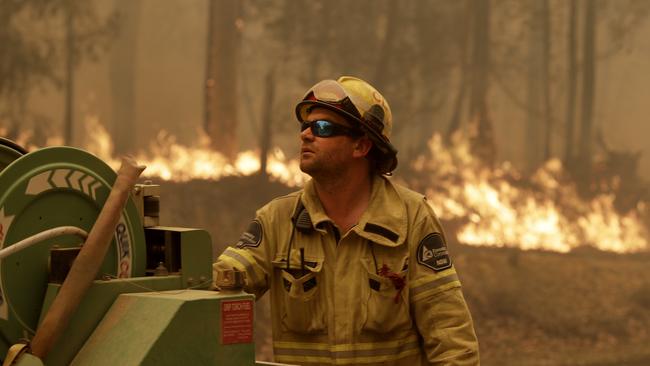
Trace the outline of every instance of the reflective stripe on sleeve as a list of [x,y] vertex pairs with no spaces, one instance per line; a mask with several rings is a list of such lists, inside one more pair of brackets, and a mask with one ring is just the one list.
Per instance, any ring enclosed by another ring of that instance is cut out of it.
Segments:
[[440,292],[450,288],[460,286],[460,282],[458,276],[454,271],[446,276],[431,280],[425,282],[421,280],[416,283],[410,290],[412,301],[416,301],[424,297],[429,294]]
[[275,357],[278,362],[294,362],[329,363],[337,365],[343,365],[384,362],[397,360],[406,357],[418,354],[420,350],[419,342],[417,336],[414,335],[400,340],[385,342],[346,344],[329,346],[328,344],[320,343],[285,342],[274,342],[274,353]]
[[259,278],[263,278],[264,276],[254,264],[255,262],[254,258],[248,253],[243,250],[238,250],[231,247],[228,247],[221,255],[230,259],[234,260],[239,263],[244,267],[246,271],[251,277],[252,283],[259,284]]

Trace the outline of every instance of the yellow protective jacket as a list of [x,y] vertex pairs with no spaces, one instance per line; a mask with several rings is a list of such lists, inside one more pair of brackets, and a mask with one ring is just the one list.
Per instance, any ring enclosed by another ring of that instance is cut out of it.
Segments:
[[260,296],[270,289],[274,354],[277,362],[305,365],[479,365],[478,344],[469,312],[462,294],[459,279],[448,255],[439,221],[423,196],[393,183],[382,177],[375,177],[369,207],[358,223],[346,233],[340,233],[324,211],[311,181],[300,191],[276,199],[257,211],[257,216],[236,245],[225,250],[214,265],[215,269],[232,267],[246,271],[247,283],[246,290]]

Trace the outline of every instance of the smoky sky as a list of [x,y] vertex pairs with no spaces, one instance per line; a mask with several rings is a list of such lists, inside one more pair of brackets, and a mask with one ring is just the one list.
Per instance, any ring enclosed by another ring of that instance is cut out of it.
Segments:
[[[83,123],[88,116],[96,116],[111,131],[115,131],[126,103],[131,103],[134,122],[131,126],[119,126],[130,130],[132,149],[144,150],[161,128],[177,136],[179,142],[190,146],[197,143],[197,131],[202,128],[204,109],[204,84],[207,35],[207,2],[203,0],[175,0],[163,1],[143,0],[138,2],[110,1],[97,2],[99,15],[116,10],[121,11],[120,30],[108,49],[97,61],[84,61],[76,70],[74,111],[75,123],[75,142],[80,145],[84,138]],[[624,51],[598,58],[596,79],[595,128],[601,131],[609,148],[642,153],[640,172],[645,179],[650,179],[650,126],[648,122],[650,87],[650,22],[643,22],[629,37]],[[293,107],[309,85],[295,79],[292,70],[277,64],[283,58],[277,44],[268,40],[268,30],[259,9],[244,14],[240,26],[242,34],[238,99],[239,120],[238,129],[239,148],[246,149],[257,147],[264,110],[264,80],[271,67],[275,67],[275,77],[278,87],[272,111],[275,117],[273,142],[293,157],[297,151],[297,127],[293,115]],[[500,89],[491,85],[489,94],[491,113],[500,160],[510,160],[520,167],[524,164],[522,152],[526,145],[524,129],[526,114],[508,99]],[[28,105],[30,109],[48,116],[55,127],[63,124],[63,92],[53,87],[42,87],[33,91]],[[403,128],[394,139],[403,159],[410,144],[427,138],[416,128]],[[431,118],[437,132],[446,129],[450,106]],[[322,78],[335,78],[343,74],[354,74],[355,69],[315,75],[314,82]],[[405,116],[395,114],[393,124],[416,125]],[[352,21],[342,8],[336,22]],[[553,99],[552,108],[564,110],[564,105],[558,97]],[[450,89],[445,105],[450,105],[455,91]],[[123,75],[124,66],[130,66],[131,74]],[[124,91],[124,80],[130,80],[129,89]],[[558,141],[562,138],[557,131],[553,138]],[[390,103],[392,94],[385,94]]]

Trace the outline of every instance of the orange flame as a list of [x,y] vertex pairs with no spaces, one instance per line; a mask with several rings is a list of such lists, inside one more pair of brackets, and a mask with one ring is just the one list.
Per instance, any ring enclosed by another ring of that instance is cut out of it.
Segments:
[[503,247],[515,246],[524,250],[537,249],[567,252],[582,245],[590,245],[602,250],[618,252],[634,252],[648,249],[648,230],[641,219],[646,208],[643,204],[625,215],[618,214],[613,205],[614,195],[600,195],[589,201],[580,200],[574,185],[564,181],[562,163],[556,159],[550,160],[532,176],[532,186],[525,186],[520,183],[520,175],[507,161],[495,169],[489,169],[471,154],[469,140],[461,134],[456,134],[452,139],[452,147],[444,147],[440,135],[434,135],[428,143],[430,156],[421,156],[414,161],[412,167],[433,184],[425,188],[429,203],[443,220],[457,220],[464,223],[457,234],[458,241],[465,244]]
[[[430,153],[417,157],[410,165],[418,176],[406,184],[417,190],[425,192],[429,202],[441,219],[461,223],[456,235],[459,243],[478,246],[517,247],[524,250],[540,249],[567,253],[577,247],[588,245],[602,250],[623,253],[648,250],[648,229],[641,219],[650,212],[644,203],[639,203],[635,209],[624,215],[617,213],[614,204],[614,194],[599,195],[588,202],[580,198],[574,185],[567,179],[560,161],[556,159],[547,161],[525,184],[519,172],[507,161],[491,169],[471,154],[469,138],[460,132],[453,136],[450,146],[444,146],[441,136],[435,134],[428,143]],[[173,136],[162,130],[146,152],[137,153],[136,160],[148,166],[143,175],[147,177],[158,177],[163,180],[186,181],[194,179],[217,180],[226,176],[243,176],[256,173],[260,168],[259,153],[251,150],[239,153],[234,162],[209,147],[209,138],[200,131],[197,148],[180,145]],[[272,178],[292,187],[301,186],[309,178],[300,171],[298,160],[287,158],[281,150],[276,148],[270,153],[267,170]],[[113,146],[109,135],[96,118],[88,118],[86,124],[88,140],[84,147],[116,169],[120,162],[113,156]],[[30,150],[36,147],[28,143],[32,134],[24,131],[17,142]],[[49,138],[47,145],[61,145],[61,138]]]
[[[32,143],[34,138],[34,134],[33,130],[20,130],[14,140],[15,143],[24,148],[28,151],[31,151],[39,148],[40,147]],[[58,146],[63,145],[64,141],[61,136],[47,136],[45,143],[45,146]],[[0,136],[8,136],[8,129],[0,126]]]
[[[183,182],[194,179],[217,180],[226,176],[244,176],[257,173],[260,169],[259,153],[251,150],[240,152],[233,163],[222,154],[213,150],[210,146],[209,137],[200,130],[197,147],[189,147],[179,144],[174,136],[162,130],[146,152],[139,152],[135,157],[139,163],[146,165],[147,169],[143,173],[143,177],[158,177],[164,180],[171,180]],[[281,149],[275,148],[269,154],[267,166],[267,172],[271,178],[290,186],[298,186],[303,184],[307,178],[300,170],[298,160],[288,160]],[[113,156],[113,146],[110,136],[96,118],[88,118],[86,125],[88,132],[89,140],[84,148],[99,157],[116,170],[120,162]]]

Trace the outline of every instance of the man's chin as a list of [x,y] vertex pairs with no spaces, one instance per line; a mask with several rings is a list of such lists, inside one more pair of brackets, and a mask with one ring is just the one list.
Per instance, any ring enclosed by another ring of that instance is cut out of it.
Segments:
[[299,166],[301,171],[306,174],[310,174],[310,170],[308,165],[301,162]]
[[302,160],[301,160],[299,165],[300,169],[302,172],[311,176],[315,171],[316,170],[314,164],[312,164],[306,161]]

